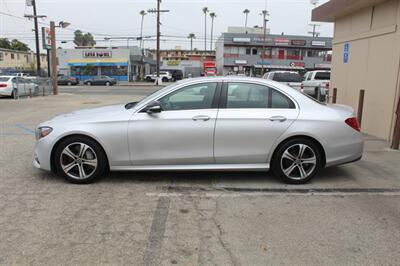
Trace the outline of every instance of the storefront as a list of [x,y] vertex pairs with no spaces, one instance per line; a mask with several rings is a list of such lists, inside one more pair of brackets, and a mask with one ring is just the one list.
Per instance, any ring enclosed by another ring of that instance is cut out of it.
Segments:
[[133,49],[121,48],[116,47],[112,48],[97,47],[90,49],[57,49],[58,65],[58,70],[59,74],[67,75],[75,77],[82,81],[98,76],[103,75],[109,76],[119,81],[129,81],[131,76],[131,54]]

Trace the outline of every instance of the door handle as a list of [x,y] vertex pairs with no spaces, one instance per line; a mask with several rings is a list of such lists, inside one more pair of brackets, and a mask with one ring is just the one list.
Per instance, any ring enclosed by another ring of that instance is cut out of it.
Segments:
[[200,121],[198,120],[206,121],[210,120],[210,117],[205,115],[198,115],[200,116],[195,116],[191,119],[194,121]]
[[286,117],[280,116],[272,116],[274,117],[270,117],[269,120],[273,122],[277,122],[276,121],[280,122],[284,122],[288,119]]

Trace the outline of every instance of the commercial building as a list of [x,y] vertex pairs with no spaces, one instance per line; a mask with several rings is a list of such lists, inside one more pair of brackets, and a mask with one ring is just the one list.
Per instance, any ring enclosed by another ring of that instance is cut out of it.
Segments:
[[[189,76],[194,77],[198,77],[204,74],[204,62],[215,62],[215,51],[207,51],[195,49],[189,50],[182,49],[178,46],[174,48],[176,49],[160,50],[161,66],[161,70],[175,71],[176,70],[182,71],[184,78]],[[156,56],[156,50],[148,50],[148,54],[152,56],[155,60]]]
[[139,47],[133,46],[135,47],[95,47],[91,48],[83,47],[78,47],[74,49],[57,49],[58,74],[61,74],[76,77],[81,80],[85,80],[100,75],[106,75],[114,78],[120,81],[136,80],[140,75],[144,75],[151,72],[155,66],[154,60],[142,55],[141,51]]
[[[25,72],[35,74],[36,70],[36,54],[31,51],[22,51],[12,50],[0,48],[0,74],[6,74],[20,72]],[[41,54],[40,58],[41,60],[41,64],[42,70],[47,71],[47,58],[46,54]]]
[[[263,28],[252,28],[230,27],[226,33],[223,33],[216,43],[216,62],[219,75],[225,75],[229,73],[241,73],[253,76],[260,76],[263,72],[278,69],[287,69],[303,71],[314,69],[330,69],[331,63],[332,38],[288,35],[279,35],[267,34],[264,39]],[[265,52],[263,55],[263,48],[265,45]]]
[[[398,141],[399,136],[394,133],[400,131],[400,122],[396,112],[400,115],[399,98],[400,91],[399,87],[400,75],[400,34],[399,30],[400,20],[400,0],[332,0],[313,10],[312,17],[314,21],[335,22],[333,45],[332,74],[331,80],[332,86],[338,88],[338,102],[352,106],[357,110],[360,89],[365,90],[365,97],[362,122],[362,130],[367,133],[387,140]],[[396,131],[396,122],[398,126]]]

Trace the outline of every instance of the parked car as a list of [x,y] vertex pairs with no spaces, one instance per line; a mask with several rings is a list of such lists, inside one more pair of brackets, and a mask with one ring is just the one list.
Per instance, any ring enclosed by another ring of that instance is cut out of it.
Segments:
[[107,76],[101,75],[103,76],[97,76],[93,78],[86,80],[83,83],[86,85],[104,85],[109,86],[114,85],[117,83],[115,78],[112,78]]
[[[174,81],[182,80],[183,78],[183,74],[182,70],[170,70],[166,71],[166,69],[165,72],[167,72],[171,74],[172,78],[171,80]],[[163,71],[164,71],[164,70],[160,70]]]
[[58,85],[66,85],[70,86],[73,85],[77,85],[79,84],[79,80],[77,78],[68,76],[59,76],[57,81],[58,83]]
[[214,77],[183,80],[165,87],[139,102],[83,110],[60,115],[36,127],[36,141],[33,163],[34,167],[54,172],[74,183],[88,183],[103,175],[108,169],[112,171],[159,170],[270,170],[288,183],[303,184],[319,173],[322,168],[349,163],[360,159],[363,153],[363,140],[357,120],[351,107],[339,105],[325,105],[302,93],[285,85],[263,79],[232,77]]
[[20,72],[21,73],[13,73],[12,76],[23,77],[29,77],[30,75],[29,74]]
[[287,85],[298,90],[300,90],[303,79],[298,72],[292,71],[273,71],[266,73],[263,77],[263,78],[268,79],[282,83]]
[[26,96],[31,94],[35,96],[38,92],[38,87],[35,83],[28,79],[22,78],[24,77],[10,76],[0,76],[0,96],[6,96],[10,97],[15,98],[19,96]]
[[[170,72],[166,71],[160,71],[160,77],[162,80],[162,82],[165,82],[172,81],[172,77],[173,78]],[[145,80],[148,82],[151,82],[156,80],[157,78],[157,74],[155,71],[155,73],[148,75],[145,76]]]
[[301,87],[303,91],[303,92],[316,98],[318,98],[318,94],[319,95],[319,99],[317,100],[324,101],[325,101],[327,96],[329,95],[330,81],[331,71],[319,70],[317,71],[313,71],[307,72],[304,76],[304,80],[302,83]]

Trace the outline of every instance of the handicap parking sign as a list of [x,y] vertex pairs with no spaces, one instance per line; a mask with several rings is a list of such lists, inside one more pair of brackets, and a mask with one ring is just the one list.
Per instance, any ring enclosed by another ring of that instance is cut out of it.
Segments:
[[349,59],[349,47],[350,47],[349,43],[345,43],[344,46],[344,54],[343,61],[346,65],[348,63]]

